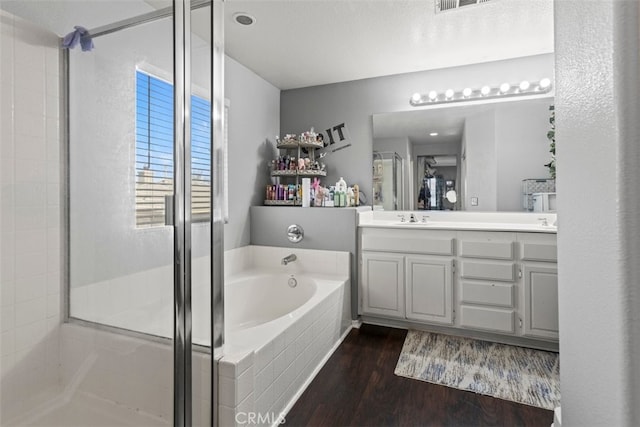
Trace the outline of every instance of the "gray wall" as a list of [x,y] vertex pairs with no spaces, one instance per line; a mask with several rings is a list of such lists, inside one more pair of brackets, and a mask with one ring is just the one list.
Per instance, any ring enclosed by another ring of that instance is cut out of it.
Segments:
[[409,99],[412,93],[419,91],[437,90],[442,91],[450,87],[480,87],[485,84],[498,85],[504,81],[517,82],[526,79],[533,81],[553,76],[554,58],[552,53],[529,57],[398,75],[327,85],[283,91],[281,99],[281,133],[299,133],[313,126],[320,132],[330,126],[345,123],[349,133],[351,146],[333,153],[325,158],[328,169],[328,177],[322,182],[335,183],[342,175],[350,186],[357,182],[370,198],[372,174],[371,166],[372,148],[372,114],[410,110]]
[[229,143],[229,219],[224,230],[224,244],[225,250],[248,245],[250,240],[249,206],[263,204],[266,185],[270,183],[267,163],[276,156],[275,137],[279,134],[280,110],[280,90],[275,87],[233,59],[226,57],[225,62],[225,97],[230,100],[229,125],[228,133]]
[[640,182],[640,128],[639,43],[638,38],[640,3],[633,1],[604,1],[592,2],[561,0],[555,2],[556,53],[557,63],[556,131],[558,146],[558,237],[561,388],[562,396],[562,424],[568,426],[640,426],[640,263],[640,200],[638,189]]
[[[497,211],[497,171],[495,137],[494,111],[477,114],[466,119],[464,127],[464,132],[466,144],[466,176],[462,177],[465,182],[466,193],[463,205],[467,211]],[[473,207],[470,200],[474,197],[478,197],[478,205]]]
[[549,141],[546,136],[547,131],[551,129],[549,121],[550,115],[549,106],[554,102],[551,100],[533,103],[519,103],[513,107],[506,105],[501,106],[496,110],[495,123],[497,182],[497,211],[522,211],[521,180],[531,178],[550,178],[549,169],[543,166],[551,160],[551,155],[549,151]]
[[[261,206],[251,206],[251,244],[255,245],[285,247],[290,247],[295,253],[294,248],[345,251],[350,253],[351,265],[351,296],[352,318],[355,319],[357,315],[357,293],[358,275],[356,249],[357,213],[357,208],[312,208]],[[286,232],[289,225],[298,224],[304,229],[305,237],[301,242],[296,244],[288,241]]]

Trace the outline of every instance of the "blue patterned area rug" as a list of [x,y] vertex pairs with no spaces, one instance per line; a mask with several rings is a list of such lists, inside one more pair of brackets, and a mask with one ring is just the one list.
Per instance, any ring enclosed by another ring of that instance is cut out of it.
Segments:
[[530,349],[526,348],[440,334],[418,331],[409,331],[404,343],[395,371],[396,375],[477,393],[541,408],[552,410],[560,404],[559,358],[557,353]]

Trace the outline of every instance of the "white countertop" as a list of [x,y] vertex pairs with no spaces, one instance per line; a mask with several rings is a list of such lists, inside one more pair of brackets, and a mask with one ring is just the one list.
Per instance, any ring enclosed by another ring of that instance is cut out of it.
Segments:
[[[443,230],[507,231],[519,232],[557,233],[557,214],[548,212],[536,213],[502,212],[471,212],[449,211],[371,211],[367,212],[360,212],[358,216],[358,226],[369,228],[418,229]],[[412,213],[417,222],[409,222]],[[401,222],[401,216],[405,217],[405,221]],[[543,224],[546,219],[547,226]]]

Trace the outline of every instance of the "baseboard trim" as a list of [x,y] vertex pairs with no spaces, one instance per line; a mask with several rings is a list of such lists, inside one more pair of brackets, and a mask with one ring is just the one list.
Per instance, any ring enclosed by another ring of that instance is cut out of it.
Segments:
[[547,351],[559,352],[559,343],[515,336],[510,336],[472,330],[456,327],[451,327],[419,323],[415,323],[405,320],[396,320],[363,315],[361,318],[362,323],[396,328],[401,329],[411,329],[445,334],[488,341],[537,349]]

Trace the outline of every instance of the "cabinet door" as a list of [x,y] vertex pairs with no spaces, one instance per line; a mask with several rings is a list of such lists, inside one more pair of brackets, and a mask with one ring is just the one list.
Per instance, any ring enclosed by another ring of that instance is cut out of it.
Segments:
[[406,260],[406,315],[407,319],[447,324],[453,324],[452,307],[452,260],[421,256],[408,256]]
[[362,270],[363,314],[368,314],[405,318],[404,293],[404,257],[400,255],[362,252]]
[[524,328],[524,335],[535,337],[557,339],[559,330],[558,313],[558,279],[556,266],[541,266],[529,264],[524,266],[524,289],[523,308],[524,320],[523,324]]

